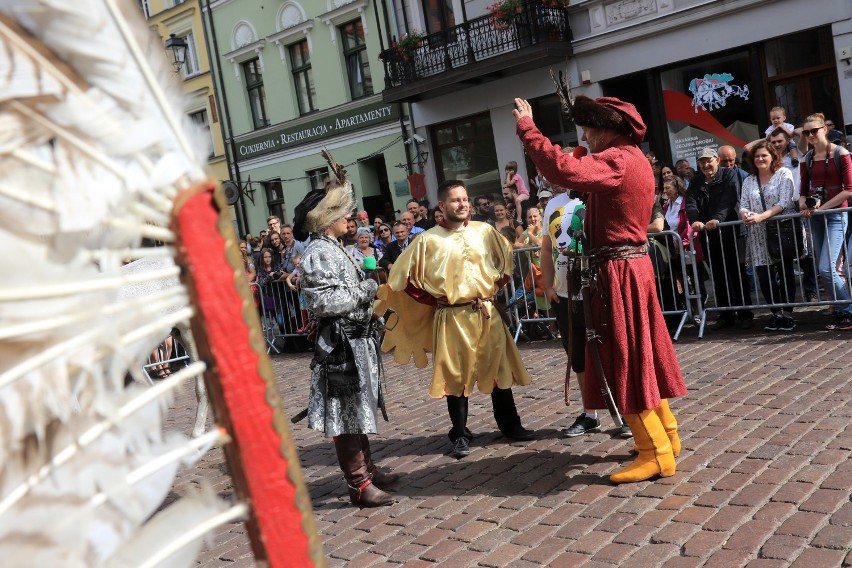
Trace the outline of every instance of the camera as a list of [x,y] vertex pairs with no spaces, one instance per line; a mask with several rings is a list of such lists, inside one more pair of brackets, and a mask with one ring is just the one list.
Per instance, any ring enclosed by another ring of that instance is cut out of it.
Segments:
[[812,189],[811,194],[805,198],[805,204],[807,208],[815,208],[819,202],[825,202],[825,187],[816,187]]

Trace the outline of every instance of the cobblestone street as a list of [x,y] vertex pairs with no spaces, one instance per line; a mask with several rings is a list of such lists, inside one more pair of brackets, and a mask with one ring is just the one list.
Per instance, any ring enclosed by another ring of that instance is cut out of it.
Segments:
[[[565,356],[557,340],[523,345],[522,354],[535,379],[532,386],[514,390],[525,426],[537,431],[534,442],[509,442],[497,433],[488,398],[478,393],[472,397],[469,426],[476,434],[470,456],[460,462],[448,456],[446,404],[426,397],[430,370],[398,366],[385,356],[390,420],[372,442],[375,461],[404,476],[395,493],[400,502],[389,508],[360,510],[350,505],[331,444],[301,422],[292,428],[329,566],[614,566],[844,566],[852,564],[852,461],[852,386],[849,335],[822,332],[823,317],[813,310],[800,316],[798,332],[782,335],[756,331],[719,334],[698,340],[690,327],[676,346],[690,393],[672,402],[684,445],[675,477],[614,487],[606,475],[631,459],[632,441],[613,437],[611,420],[602,415],[603,431],[570,440],[559,434],[580,411],[575,384],[570,408],[561,402]],[[297,413],[306,404],[309,354],[274,356],[273,363],[288,416]],[[242,525],[222,528],[198,560],[205,567],[255,565]],[[180,493],[204,481],[227,498],[232,493],[221,451],[215,450],[179,478],[175,491]],[[189,433],[194,412],[194,395],[187,391],[178,397],[172,417],[175,427]]]

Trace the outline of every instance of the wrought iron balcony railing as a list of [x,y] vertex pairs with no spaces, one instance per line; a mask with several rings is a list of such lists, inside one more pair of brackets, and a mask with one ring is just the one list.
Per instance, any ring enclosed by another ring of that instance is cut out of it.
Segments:
[[431,77],[485,60],[508,54],[532,46],[549,42],[570,44],[572,37],[566,9],[548,6],[549,2],[540,0],[527,0],[522,2],[518,11],[508,19],[501,22],[490,15],[479,17],[445,30],[422,37],[415,45],[405,49],[397,45],[382,52],[380,56],[384,65],[387,88],[404,86],[420,79]]

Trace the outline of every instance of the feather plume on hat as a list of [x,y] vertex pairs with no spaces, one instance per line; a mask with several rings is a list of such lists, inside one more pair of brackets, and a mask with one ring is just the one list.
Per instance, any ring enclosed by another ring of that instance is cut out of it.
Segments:
[[551,69],[550,74],[557,87],[557,91],[564,114],[578,126],[602,129],[610,129],[630,137],[635,143],[643,142],[646,131],[645,124],[634,105],[614,97],[601,97],[594,99],[581,95],[574,98],[571,94],[571,89],[563,73],[559,71],[558,80]]
[[344,166],[340,165],[327,150],[322,150],[321,154],[328,163],[334,178],[325,188],[312,191],[295,207],[294,224],[294,235],[299,240],[305,240],[309,234],[319,232],[332,223],[352,212],[355,206],[354,194]]

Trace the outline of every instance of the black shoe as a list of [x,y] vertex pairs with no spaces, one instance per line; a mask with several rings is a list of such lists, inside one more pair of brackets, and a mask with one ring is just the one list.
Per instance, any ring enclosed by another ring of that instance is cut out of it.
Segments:
[[534,431],[525,428],[519,425],[516,429],[509,433],[503,432],[504,436],[513,440],[520,441],[528,441],[534,439],[535,435]]
[[631,430],[627,423],[623,421],[623,425],[617,429],[616,434],[619,437],[627,439],[634,437]]
[[797,327],[796,323],[791,316],[782,315],[779,319],[778,330],[784,332],[789,332],[794,331]]
[[777,315],[778,314],[773,314],[770,319],[768,323],[764,327],[764,331],[778,331],[781,323],[781,316]]
[[457,459],[462,459],[470,454],[470,450],[469,441],[464,437],[459,437],[453,444],[453,449],[450,455],[451,455]]
[[583,413],[575,421],[569,428],[564,431],[565,437],[577,437],[592,432],[600,430],[601,423],[599,419],[590,417]]
[[841,313],[836,316],[834,324],[827,325],[825,329],[831,331],[852,330],[852,314],[847,314]]

